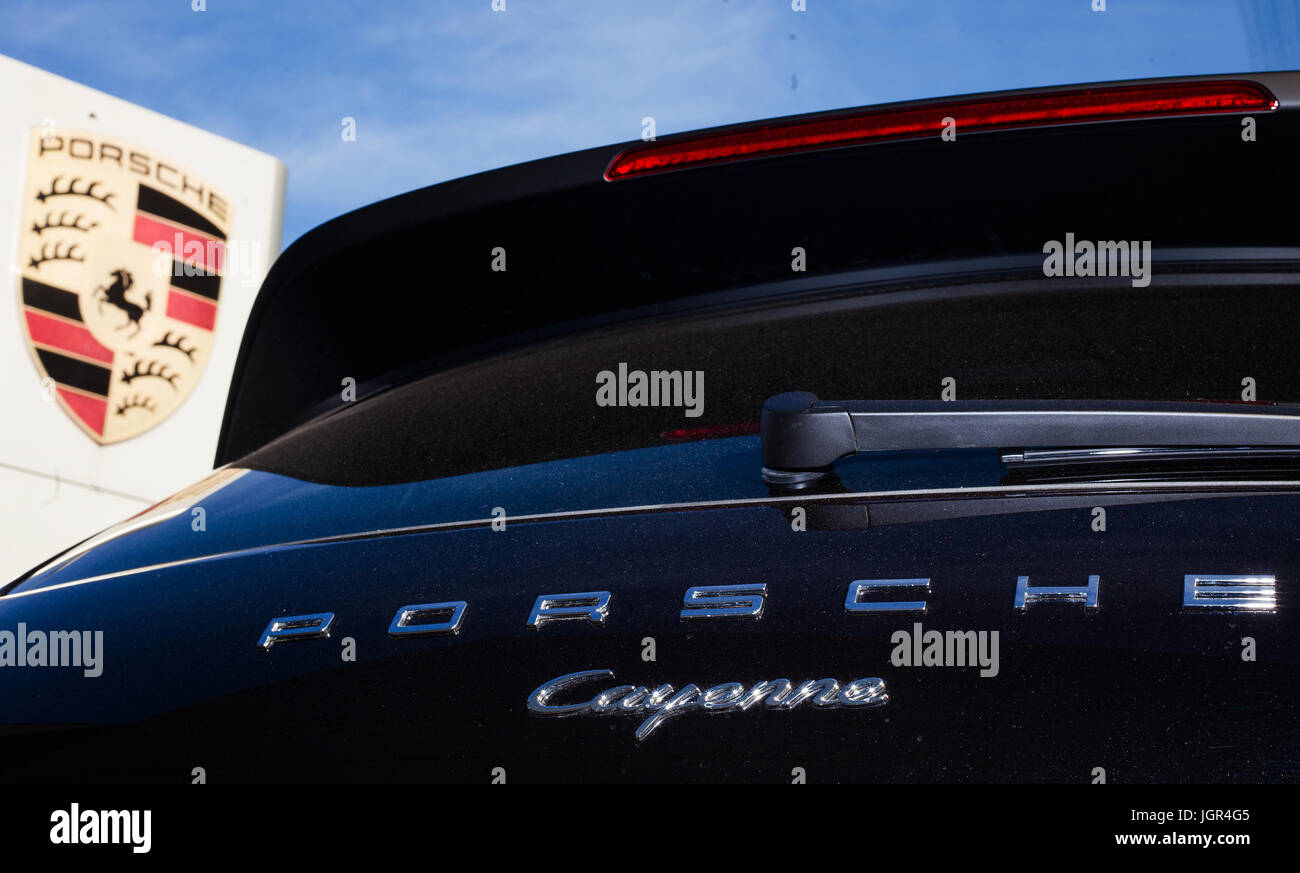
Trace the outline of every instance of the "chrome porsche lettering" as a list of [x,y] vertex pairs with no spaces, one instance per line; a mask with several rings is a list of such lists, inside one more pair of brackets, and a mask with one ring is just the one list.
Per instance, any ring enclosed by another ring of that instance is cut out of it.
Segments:
[[925,600],[903,601],[861,601],[862,595],[873,592],[891,593],[891,589],[922,589],[927,595],[930,591],[930,578],[917,578],[915,579],[884,579],[856,580],[850,584],[845,602],[845,612],[852,613],[894,612],[926,612],[927,605]]
[[831,678],[804,681],[796,687],[789,679],[762,680],[748,687],[739,682],[725,682],[705,689],[691,682],[678,690],[671,685],[661,685],[652,694],[643,686],[618,685],[597,693],[584,702],[554,703],[556,696],[587,683],[615,678],[612,670],[596,669],[562,675],[542,684],[529,695],[526,708],[534,715],[556,717],[591,715],[629,715],[646,716],[635,732],[636,740],[643,740],[669,719],[693,711],[711,713],[747,711],[761,702],[767,710],[792,710],[807,702],[816,709],[847,707],[876,707],[889,702],[884,680],[878,677],[861,678],[843,685]]
[[1271,612],[1276,610],[1276,578],[1272,575],[1221,575],[1189,574],[1184,577],[1183,611],[1242,612]]
[[602,625],[607,616],[612,595],[607,591],[597,591],[563,594],[551,594],[538,596],[527,621],[527,627],[538,629],[544,623],[566,620],[588,620]]
[[736,585],[694,586],[685,592],[680,619],[686,621],[709,619],[756,620],[762,617],[765,604],[767,589],[766,584],[740,584]]
[[334,612],[294,616],[288,616],[272,619],[261,636],[258,645],[262,648],[269,651],[275,643],[292,640],[314,639],[328,636],[334,619]]
[[[1194,613],[1275,613],[1277,609],[1277,577],[1263,574],[1189,574],[1184,577],[1182,611]],[[769,588],[766,583],[695,586],[686,589],[679,614],[681,621],[754,620],[763,617]],[[904,600],[891,598],[929,596],[932,592],[931,578],[856,579],[849,583],[843,602],[846,615],[859,616],[908,612],[925,614],[929,605],[927,599]],[[613,595],[609,590],[538,595],[526,620],[526,626],[535,630],[556,621],[576,621],[603,626],[611,613]],[[469,603],[461,600],[399,607],[388,631],[393,639],[458,634],[464,623]],[[1018,575],[1011,606],[1022,614],[1035,604],[1060,604],[1080,606],[1089,614],[1100,609],[1100,574],[1089,574],[1086,586],[1031,585],[1029,576]],[[268,651],[275,642],[328,636],[334,613],[273,618],[257,644]]]
[[466,601],[447,601],[449,602],[407,605],[399,608],[389,628],[389,633],[391,637],[436,635],[455,635],[459,633],[468,605]]
[[1082,604],[1086,610],[1090,611],[1099,609],[1098,600],[1100,581],[1099,575],[1090,575],[1086,586],[1079,587],[1059,586],[1039,586],[1029,587],[1029,576],[1018,576],[1014,603],[1015,610],[1024,611],[1032,603],[1040,601],[1059,601]]

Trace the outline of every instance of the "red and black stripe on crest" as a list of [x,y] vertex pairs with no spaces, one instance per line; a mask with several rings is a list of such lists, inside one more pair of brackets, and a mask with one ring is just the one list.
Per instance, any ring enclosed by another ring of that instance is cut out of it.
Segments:
[[148,246],[164,245],[172,251],[174,259],[166,310],[167,316],[210,331],[214,326],[225,251],[226,233],[198,212],[179,201],[151,187],[140,184],[133,233],[133,240]]
[[44,371],[56,384],[56,390],[68,407],[93,432],[103,436],[114,353],[96,340],[84,323],[77,294],[25,277],[21,280],[24,319],[37,356]]

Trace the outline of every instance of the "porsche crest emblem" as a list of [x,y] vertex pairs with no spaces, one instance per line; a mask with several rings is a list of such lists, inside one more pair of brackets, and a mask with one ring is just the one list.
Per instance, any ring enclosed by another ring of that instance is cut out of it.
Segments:
[[208,360],[216,324],[230,214],[229,204],[202,179],[141,148],[92,133],[33,130],[20,231],[18,293],[21,320],[38,371],[73,421],[99,444],[115,443],[142,433],[174,412],[194,388]]

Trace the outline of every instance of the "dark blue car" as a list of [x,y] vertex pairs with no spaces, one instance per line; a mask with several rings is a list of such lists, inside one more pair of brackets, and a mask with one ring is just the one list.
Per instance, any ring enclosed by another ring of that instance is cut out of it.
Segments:
[[4,781],[260,781],[543,781],[1276,782],[1300,777],[1297,604],[1300,587],[1300,387],[1296,143],[1300,141],[1300,73],[1101,84],[910,103],[762,122],[548,158],[416,191],[337,218],[303,237],[274,264],[247,325],[212,477],[29,572],[0,593],[1,720]]

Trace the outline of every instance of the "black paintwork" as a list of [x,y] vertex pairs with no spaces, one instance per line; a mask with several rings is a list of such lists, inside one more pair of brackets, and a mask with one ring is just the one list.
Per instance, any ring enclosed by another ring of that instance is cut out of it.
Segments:
[[[678,441],[670,429],[751,423],[766,396],[797,388],[856,398],[934,397],[942,376],[955,375],[964,397],[1233,397],[1249,373],[1267,398],[1296,400],[1294,248],[1261,254],[1238,245],[1295,247],[1294,228],[1275,219],[1294,198],[1294,173],[1252,186],[1250,169],[1277,165],[1296,137],[1290,91],[1243,161],[1235,117],[969,137],[954,151],[936,142],[849,149],[616,183],[598,181],[612,147],[415,192],[326,224],[284,255],[258,299],[228,409],[220,458],[244,457],[216,490],[171,502],[7,586],[0,598],[0,628],[103,630],[103,675],[66,668],[0,669],[1,781],[189,781],[196,766],[212,781],[486,781],[501,767],[512,781],[789,781],[796,767],[816,781],[1092,781],[1101,767],[1111,782],[1297,781],[1300,776],[1298,603],[1300,490],[1291,455],[1121,467],[1007,468],[996,450],[904,453],[849,459],[807,491],[768,489],[757,435]],[[883,708],[680,715],[638,744],[635,717],[542,718],[526,712],[531,689],[564,673],[613,669],[611,685],[883,677],[891,699]],[[1069,230],[1084,238],[1149,238],[1182,249],[1149,290],[1110,280],[1043,281],[1038,247]],[[622,361],[706,370],[709,411],[696,423],[675,410],[594,409],[592,369]],[[919,622],[928,630],[997,631],[1000,669],[895,666],[891,636]],[[1185,573],[1276,575],[1278,609],[1252,616],[1185,612]],[[690,586],[762,582],[769,592],[762,620],[683,623],[678,614]],[[930,578],[925,615],[848,615],[844,595],[857,578]],[[468,600],[466,623],[457,637],[394,639],[387,630],[401,605]],[[597,590],[613,593],[607,621],[524,626],[537,596]],[[1012,609],[1017,576],[1037,585],[1082,585],[1100,575],[1100,610],[1055,603]],[[330,638],[255,645],[272,618],[329,611],[337,614]],[[282,436],[338,389],[340,373],[385,393]],[[790,280],[786,252],[808,244],[818,273]],[[509,279],[485,269],[497,241],[511,246]],[[526,352],[491,356],[490,343],[532,343]]]
[[[461,505],[495,500],[494,473],[373,490],[308,485],[252,472],[205,501],[212,530],[265,520],[261,538],[246,529],[213,542],[226,556],[58,588],[88,573],[106,574],[187,542],[187,514],[105,545],[0,601],[3,627],[103,627],[107,654],[104,676],[92,680],[66,670],[5,670],[5,722],[128,722],[126,726],[14,734],[0,775],[7,779],[184,781],[193,766],[205,766],[211,780],[487,780],[493,767],[505,767],[512,780],[783,780],[797,766],[823,780],[990,781],[1089,781],[1093,767],[1105,767],[1110,781],[1295,780],[1298,641],[1294,631],[1296,551],[1280,534],[1295,525],[1300,494],[1239,496],[1110,506],[1106,532],[1093,532],[1089,506],[1035,512],[1037,498],[1018,497],[1019,512],[831,530],[794,531],[783,509],[769,505],[652,511],[466,527],[266,549],[245,547],[269,536],[367,527],[383,518],[437,524],[463,514]],[[562,674],[596,667],[615,670],[618,685],[882,676],[892,698],[882,709],[679,715],[641,744],[632,737],[640,718],[543,718],[527,715],[524,699],[535,686]],[[748,499],[758,488],[726,484],[759,459],[754,437],[634,452],[623,463],[653,500],[667,470],[704,474],[705,486]],[[999,631],[1000,675],[981,679],[976,669],[894,667],[890,635],[916,621],[927,629]],[[1277,614],[1248,616],[1184,614],[1181,577],[1186,572],[1275,573],[1281,595]],[[678,614],[688,586],[759,581],[769,585],[767,613],[757,622],[682,623]],[[854,579],[921,577],[933,580],[926,615],[857,616],[844,613],[845,590]],[[458,599],[470,602],[463,631],[455,638],[392,639],[387,628],[400,605]],[[536,596],[597,589],[614,593],[605,627],[583,622],[524,627]],[[1011,606],[1018,574],[1038,585],[1082,585],[1093,572],[1101,576],[1101,609],[1090,615],[1077,605],[1040,604],[1020,615]],[[520,515],[543,508],[554,485],[600,468],[606,457],[515,470]],[[329,610],[338,614],[332,638],[254,646],[271,617]],[[1259,661],[1241,661],[1244,636],[1255,637]],[[703,448],[714,458],[697,469],[680,461]],[[355,639],[357,662],[341,661],[342,638]],[[656,640],[656,661],[641,660],[645,637]]]

